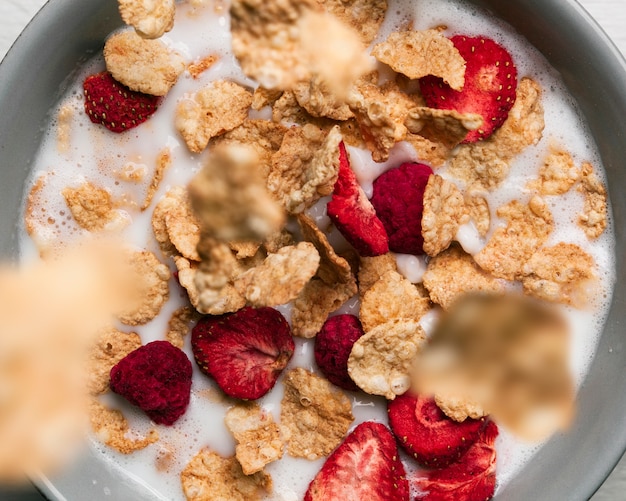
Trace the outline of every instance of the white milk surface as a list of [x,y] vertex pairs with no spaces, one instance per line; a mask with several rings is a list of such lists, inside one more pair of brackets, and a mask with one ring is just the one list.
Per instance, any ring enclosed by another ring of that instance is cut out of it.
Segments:
[[[186,184],[202,165],[203,155],[190,154],[174,127],[174,110],[178,101],[211,81],[225,78],[253,87],[254,83],[243,75],[231,52],[227,10],[216,13],[212,6],[197,9],[183,2],[177,14],[175,28],[163,37],[163,41],[181,52],[189,62],[211,54],[219,54],[219,61],[197,80],[184,73],[154,116],[140,127],[119,135],[91,123],[83,111],[82,82],[87,75],[105,69],[100,57],[80,69],[75,83],[59,106],[70,106],[74,111],[71,126],[71,147],[67,153],[58,152],[56,112],[52,112],[50,125],[33,169],[32,183],[44,174],[46,181],[41,194],[47,208],[41,215],[40,244],[46,245],[57,240],[71,241],[84,232],[73,222],[60,191],[67,186],[78,186],[87,180],[109,189],[113,199],[143,200],[158,153],[166,146],[171,149],[173,161],[150,207],[143,213],[129,205],[121,220],[127,224],[123,234],[135,246],[160,253],[151,231],[150,219],[154,206],[170,187]],[[520,76],[530,76],[542,85],[546,125],[544,139],[517,159],[503,187],[489,197],[492,210],[512,199],[528,200],[529,194],[523,189],[529,178],[534,177],[551,144],[562,145],[573,155],[577,164],[588,160],[601,172],[601,165],[595,146],[559,76],[533,48],[501,22],[485,16],[479,11],[453,0],[390,0],[387,17],[377,41],[411,21],[417,30],[442,25],[448,26],[447,34],[486,35],[501,43],[511,51]],[[206,446],[225,456],[234,454],[234,442],[223,421],[227,405],[219,402],[217,386],[194,366],[191,401],[187,412],[173,427],[157,426],[161,441],[126,457],[93,441],[92,446],[100,452],[103,461],[153,490],[157,499],[175,500],[184,498],[180,485],[179,474],[191,457]],[[574,190],[565,197],[547,197],[558,227],[547,244],[563,241],[579,244],[595,259],[603,293],[593,308],[583,311],[564,308],[572,327],[571,365],[577,384],[581,383],[595,350],[610,299],[613,282],[614,258],[611,226],[598,241],[590,243],[575,223],[576,216],[582,209],[583,197]],[[322,465],[323,459],[313,462],[286,456],[266,469],[275,481],[273,499],[290,501],[302,498],[308,484]],[[539,446],[522,444],[502,428],[498,441],[498,487],[502,486],[522,468]],[[411,147],[401,143],[394,148],[390,162],[377,165],[372,162],[369,153],[349,148],[352,165],[367,194],[371,196],[371,183],[380,173],[405,161],[419,161]],[[186,300],[183,289],[172,279],[170,286],[171,300],[155,320],[136,329],[144,343],[163,338],[167,322],[172,312]],[[387,421],[385,399],[352,393],[354,425],[367,420]],[[104,401],[123,410],[136,433],[145,433],[152,425],[142,413],[114,395],[107,395]],[[314,370],[312,341],[296,340],[296,351],[288,368],[299,366]],[[422,257],[398,256],[399,269],[413,282],[418,282],[426,266]],[[146,167],[145,182],[138,185],[118,179],[114,174],[130,164]],[[282,386],[279,379],[276,387],[259,402],[279,420]],[[469,227],[459,237],[471,253],[478,252],[484,243]],[[36,254],[32,241],[24,232],[21,251],[25,260]],[[321,228],[330,225],[322,203],[314,215]],[[340,313],[358,313],[358,302],[352,299],[341,308]],[[428,332],[436,318],[435,312],[421,320]],[[193,360],[188,340],[185,352]],[[408,470],[414,469],[404,457]],[[288,308],[281,309],[289,319]],[[445,177],[445,168],[437,172]]]

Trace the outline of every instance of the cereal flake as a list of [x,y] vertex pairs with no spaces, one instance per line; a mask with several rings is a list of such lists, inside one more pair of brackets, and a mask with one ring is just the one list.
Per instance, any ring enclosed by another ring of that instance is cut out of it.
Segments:
[[148,187],[145,199],[141,207],[142,211],[146,210],[151,204],[155,194],[159,188],[166,170],[172,165],[172,158],[170,148],[165,148],[159,152],[156,159],[156,163],[152,178]]
[[360,261],[358,273],[358,284],[360,297],[363,298],[364,294],[375,284],[389,271],[397,271],[396,259],[394,254],[388,253],[380,256],[370,257],[360,257]]
[[528,183],[529,188],[537,191],[542,195],[558,195],[566,193],[580,178],[581,174],[579,169],[575,165],[572,156],[566,151],[557,149],[553,149],[545,159],[539,171],[539,178]]
[[101,231],[115,225],[115,223],[121,221],[122,216],[118,211],[114,209],[113,202],[108,191],[95,185],[90,182],[85,182],[77,188],[67,187],[63,189],[62,194],[75,220],[80,227],[88,231]]
[[175,0],[118,0],[119,9],[123,22],[135,28],[135,29],[141,36],[150,39],[158,38],[173,28],[175,13]]
[[187,70],[192,77],[192,78],[197,79],[201,76],[203,72],[207,71],[209,69],[219,60],[219,56],[212,54],[203,57],[188,65]]
[[593,167],[590,163],[586,162],[582,165],[581,183],[580,188],[585,198],[583,213],[578,216],[578,223],[583,229],[589,239],[593,239],[597,238],[603,233],[607,226],[608,211],[607,206],[607,196],[606,189],[602,182],[595,173]]
[[327,11],[349,26],[356,30],[359,34],[364,46],[368,46],[375,38],[384,20],[387,8],[387,0],[317,0],[323,4]]
[[184,345],[184,340],[191,330],[192,326],[200,317],[200,316],[196,310],[188,306],[183,306],[173,312],[168,322],[168,326],[165,339],[178,348],[182,349]]
[[457,396],[445,394],[437,394],[435,397],[435,403],[445,415],[457,422],[464,422],[467,418],[474,419],[479,419],[488,415],[488,414],[480,404],[468,400]]
[[469,132],[478,129],[481,125],[483,121],[482,116],[474,113],[461,113],[455,110],[447,110],[437,109],[420,106],[414,108],[408,113],[405,124],[409,132],[413,134],[418,134],[431,142],[440,144],[445,148],[450,150],[463,141]]

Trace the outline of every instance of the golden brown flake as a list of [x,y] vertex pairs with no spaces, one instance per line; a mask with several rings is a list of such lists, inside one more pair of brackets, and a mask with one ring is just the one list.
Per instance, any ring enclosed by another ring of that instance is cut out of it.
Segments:
[[346,395],[325,379],[302,368],[296,368],[287,373],[283,382],[285,389],[284,397],[281,403],[281,424],[285,438],[288,443],[288,453],[294,457],[301,457],[313,460],[328,455],[342,441],[354,419],[350,401]]
[[327,11],[358,32],[362,41],[364,46],[368,46],[376,37],[384,19],[387,8],[387,0],[318,0],[325,7]]
[[150,205],[163,179],[165,171],[171,166],[172,162],[171,152],[169,148],[164,148],[157,156],[155,169],[152,178],[148,187],[146,196],[141,207],[142,211],[146,210]]
[[347,104],[337,99],[337,97],[330,92],[327,85],[318,76],[314,76],[308,81],[298,83],[294,86],[293,91],[298,104],[308,112],[312,117],[325,117],[336,120],[342,121],[350,118],[354,115]]
[[122,181],[131,182],[136,184],[141,183],[144,179],[147,173],[147,166],[143,164],[132,162],[128,162],[119,170],[114,170],[113,173],[116,178]]
[[364,294],[375,284],[380,280],[383,275],[390,271],[397,271],[396,259],[394,254],[388,253],[383,255],[374,257],[360,257],[360,263],[358,273],[358,284],[360,297],[363,298]]
[[182,349],[184,345],[184,340],[191,330],[192,326],[200,317],[200,316],[196,310],[187,306],[179,308],[173,312],[168,322],[168,328],[165,337],[165,339],[178,348]]
[[185,64],[181,55],[169,48],[159,40],[151,40],[140,37],[135,31],[127,30],[111,35],[106,41],[103,52],[107,69],[114,79],[135,91],[157,96],[165,96],[176,82],[185,68]]
[[115,449],[123,454],[129,454],[142,449],[155,442],[159,439],[158,431],[152,428],[146,436],[142,436],[130,430],[128,422],[120,411],[107,408],[95,399],[93,399],[89,407],[91,425],[97,439],[106,445]]
[[438,28],[422,31],[404,31],[391,33],[385,41],[374,46],[372,55],[396,71],[405,75],[411,79],[418,79],[428,75],[440,77],[453,89],[459,91],[463,88],[465,81],[465,72],[466,62],[454,45]]
[[409,373],[412,362],[425,340],[425,333],[417,321],[406,321],[404,322],[391,322],[379,325],[365,334],[354,344],[348,360],[348,373],[355,383],[366,393],[384,396],[390,400],[406,392],[410,386],[410,378]]
[[93,395],[104,393],[109,389],[110,371],[119,361],[131,352],[139,348],[142,344],[140,336],[134,332],[126,333],[113,328],[107,328],[99,333],[93,346],[90,351],[88,364],[87,381],[89,392]]
[[125,23],[134,27],[137,32],[143,37],[151,39],[158,38],[173,28],[175,13],[175,0],[155,0],[151,1],[141,0],[118,0],[120,15]]
[[542,195],[559,195],[567,192],[580,178],[581,174],[579,169],[575,166],[573,158],[568,152],[558,149],[553,149],[545,159],[539,171],[539,179],[530,181],[528,184],[529,188],[537,191]]
[[215,54],[210,54],[203,57],[188,65],[187,69],[190,75],[195,79],[199,78],[201,74],[209,69],[219,60],[219,56]]
[[533,196],[527,206],[515,200],[499,208],[496,213],[501,218],[506,219],[506,226],[497,228],[486,245],[474,258],[479,266],[496,277],[511,280],[521,277],[523,264],[544,244],[554,227],[554,222],[546,202],[538,196]]
[[265,494],[271,493],[273,486],[271,477],[262,471],[248,476],[243,473],[241,466],[235,457],[224,458],[206,448],[193,457],[181,473],[181,482],[185,497],[189,501],[215,501],[219,500],[238,501],[256,501],[264,498]]
[[113,202],[108,191],[89,182],[85,182],[77,188],[68,187],[63,190],[62,194],[75,220],[80,227],[89,231],[101,231],[121,220],[121,216],[119,212],[113,208]]
[[438,394],[439,395],[435,395],[435,403],[444,414],[455,421],[462,422],[468,418],[473,419],[479,419],[488,415],[481,405],[458,396]]
[[154,235],[160,248],[164,255],[169,256],[173,255],[177,253],[175,246],[171,243],[165,220],[167,214],[175,208],[180,202],[186,198],[186,190],[182,187],[174,187],[166,193],[166,194],[156,205],[152,216],[151,223]]
[[441,143],[432,141],[418,134],[414,134],[407,132],[405,139],[415,150],[419,161],[427,164],[434,168],[443,166],[449,159],[450,151],[446,146]]
[[165,224],[169,240],[180,254],[184,257],[192,261],[201,261],[197,251],[197,247],[200,240],[200,228],[199,223],[192,209],[186,192],[182,190],[179,203],[173,204],[165,214]]
[[469,216],[480,236],[485,237],[490,229],[491,223],[491,213],[488,201],[487,200],[479,187],[471,186],[465,192],[465,204],[468,210]]
[[465,139],[468,133],[479,128],[483,121],[482,116],[474,113],[460,113],[455,110],[442,110],[420,106],[412,109],[408,114],[405,124],[409,132],[413,134],[418,134],[423,137],[434,143],[439,143],[449,150],[453,148]]
[[238,84],[224,80],[214,82],[195,93],[181,100],[176,109],[175,125],[191,152],[197,153],[203,151],[211,138],[225,133],[242,124],[247,117],[249,108],[252,102],[252,93]]
[[253,404],[238,404],[227,411],[225,418],[226,425],[233,435],[237,443],[236,448],[236,457],[241,465],[244,474],[249,475],[262,471],[266,465],[281,458],[283,454],[284,442],[282,438],[279,426],[275,423],[271,414],[254,402]]
[[267,106],[273,106],[276,101],[281,97],[283,91],[279,89],[267,89],[259,85],[255,90],[253,94],[253,98],[251,108],[258,111]]
[[481,269],[469,254],[465,253],[459,246],[453,245],[429,261],[426,272],[423,277],[423,284],[428,291],[432,301],[447,309],[463,294],[474,292],[503,292],[505,288],[505,282],[490,275]]
[[572,305],[578,307],[586,305],[597,279],[594,273],[595,263],[592,257],[577,245],[560,242],[554,246],[540,249],[524,264],[522,271],[523,275],[522,282],[526,293],[544,300]]
[[606,189],[602,182],[595,173],[593,167],[590,163],[586,162],[582,166],[582,172],[580,189],[585,197],[583,212],[578,218],[578,223],[583,229],[589,239],[593,239],[597,238],[606,230],[608,214]]
[[435,174],[430,176],[424,192],[423,202],[422,231],[424,252],[432,257],[437,255],[448,247],[455,237],[459,227],[469,221],[469,216],[462,193],[455,184],[442,178],[441,176]]
[[57,116],[57,150],[61,153],[66,153],[69,151],[71,144],[71,126],[74,115],[74,109],[71,105],[65,104],[60,107]]

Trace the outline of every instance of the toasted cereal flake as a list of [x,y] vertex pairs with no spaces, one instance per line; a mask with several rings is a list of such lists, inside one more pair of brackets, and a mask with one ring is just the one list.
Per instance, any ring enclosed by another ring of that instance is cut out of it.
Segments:
[[392,270],[387,272],[362,295],[360,310],[360,320],[366,333],[383,324],[400,323],[408,321],[418,321],[430,308],[430,301],[428,297],[424,297],[416,287],[399,273]]
[[361,299],[368,290],[381,279],[381,277],[390,271],[397,271],[397,267],[395,255],[392,253],[388,253],[380,256],[370,257],[360,257],[360,261],[358,273],[358,282],[359,292]]
[[354,419],[350,401],[344,393],[325,379],[302,368],[295,368],[287,373],[283,381],[285,389],[284,396],[281,403],[281,414],[280,419],[284,436],[288,443],[288,453],[292,456],[314,460],[327,455],[342,441]]
[[409,132],[419,135],[433,142],[442,144],[446,148],[451,149],[464,140],[468,132],[478,129],[481,125],[483,120],[481,115],[470,113],[460,113],[455,110],[444,110],[431,108],[420,106],[412,109],[408,114],[405,124]]
[[198,312],[202,313],[201,307],[199,309],[199,298],[200,294],[196,284],[196,276],[198,272],[198,263],[189,261],[188,259],[178,255],[174,255],[173,257],[177,271],[177,278],[179,283],[187,292],[189,300],[192,305]]
[[267,191],[264,180],[258,166],[258,155],[255,148],[238,143],[219,144],[213,149],[202,170],[193,178],[188,188],[191,201],[203,231],[210,237],[223,241],[262,240],[282,228],[285,218],[284,212]]
[[242,124],[247,117],[249,108],[252,102],[252,93],[240,85],[226,80],[221,80],[214,82],[195,93],[179,101],[176,111],[175,124],[176,128],[182,136],[190,151],[197,153],[203,151],[212,137],[218,136]]
[[115,449],[123,454],[129,454],[142,449],[155,442],[159,439],[159,435],[156,429],[151,429],[146,436],[142,436],[130,430],[128,422],[120,411],[107,408],[97,400],[93,399],[90,403],[89,410],[91,425],[97,439],[106,445]]
[[135,31],[127,30],[111,35],[106,41],[103,52],[107,69],[114,79],[135,91],[156,96],[165,96],[176,82],[185,68],[185,63],[181,55],[169,48],[159,40],[150,40],[140,37]]
[[438,394],[435,397],[435,403],[445,415],[457,422],[463,422],[468,418],[475,419],[479,419],[488,415],[481,405],[475,402],[469,401],[458,396]]
[[142,211],[146,210],[151,204],[154,197],[161,184],[165,171],[172,165],[172,158],[170,148],[165,148],[158,153],[156,160],[156,164],[151,181],[148,187],[146,196],[141,207]]
[[146,165],[133,162],[128,162],[123,166],[121,170],[114,170],[113,173],[116,178],[122,181],[131,182],[136,184],[141,183],[144,179],[146,175],[148,170]]
[[142,342],[140,336],[134,332],[128,333],[123,332],[111,327],[103,330],[99,333],[90,351],[88,364],[87,381],[89,392],[93,395],[104,393],[109,389],[109,374],[112,367],[128,354],[141,346]]
[[423,249],[430,257],[435,256],[447,248],[454,238],[460,226],[468,222],[469,218],[463,195],[455,184],[435,174],[430,176],[424,194],[423,201],[424,209],[422,219],[422,235],[424,239]]
[[199,59],[192,63],[187,66],[187,70],[191,76],[195,79],[199,78],[201,74],[209,69],[219,60],[219,56],[215,54],[209,54]]
[[538,84],[529,78],[522,78],[518,86],[516,101],[503,125],[487,140],[469,144],[460,145],[450,161],[449,173],[453,176],[464,181],[468,184],[477,183],[488,189],[495,189],[508,175],[511,160],[529,146],[536,144],[541,139],[545,123],[541,98],[541,89]]
[[252,475],[246,475],[242,470],[241,466],[235,457],[224,458],[206,448],[204,448],[190,460],[181,473],[181,482],[185,497],[189,501],[255,501],[264,498],[265,494],[271,493],[273,486],[271,476],[263,472],[259,472]]
[[466,253],[458,245],[453,245],[429,261],[426,272],[423,277],[423,283],[430,295],[430,299],[447,310],[457,298],[466,293],[479,292],[501,292],[505,290],[506,282],[490,275],[479,267],[470,255]]
[[267,106],[272,106],[282,95],[283,91],[279,89],[267,89],[259,85],[255,90],[253,94],[253,98],[251,108],[258,111]]
[[593,258],[577,245],[561,242],[554,246],[540,249],[525,263],[522,270],[523,276],[522,283],[527,294],[549,301],[567,304],[579,307],[584,306],[590,298],[590,294],[597,279],[594,272],[596,266]]
[[198,312],[194,309],[188,306],[183,306],[173,312],[168,322],[168,326],[165,339],[178,348],[182,349],[184,345],[184,340],[191,330],[192,324],[196,322],[199,318]]
[[308,124],[303,127],[294,126],[286,132],[280,149],[273,155],[271,169],[268,176],[267,185],[268,189],[287,211],[291,213],[300,213],[310,206],[321,197],[331,194],[338,176],[339,160],[339,144],[342,138],[338,127],[333,127],[328,133],[312,125]]
[[169,31],[173,28],[175,13],[175,0],[118,0],[120,14],[124,22],[129,25],[134,27],[137,32],[145,38],[153,39],[161,37],[164,33]]
[[465,72],[466,62],[454,45],[439,29],[431,29],[423,31],[404,31],[391,33],[384,42],[375,45],[372,51],[372,55],[396,71],[405,75],[411,79],[418,79],[428,75],[440,77],[454,90],[462,91],[465,81]]
[[602,182],[595,173],[593,167],[590,163],[586,162],[582,165],[581,185],[579,189],[583,194],[585,198],[583,213],[578,216],[578,225],[582,227],[589,240],[597,238],[606,230],[608,214],[607,205],[607,196],[606,189]]
[[235,288],[247,299],[248,303],[256,307],[281,305],[295,299],[309,280],[315,275],[320,263],[320,256],[313,244],[306,242],[302,242],[294,246],[283,247],[277,252],[269,255],[262,264],[245,272],[235,280]]
[[182,187],[174,187],[166,193],[166,194],[157,204],[154,209],[151,221],[153,232],[159,246],[164,255],[169,256],[176,254],[177,251],[170,239],[165,220],[167,214],[171,211],[186,198],[186,190]]
[[242,242],[229,242],[228,244],[231,250],[234,252],[237,259],[245,259],[249,258],[254,257],[262,246],[262,242],[250,241],[246,241]]
[[473,223],[481,237],[485,237],[490,229],[491,223],[491,213],[488,201],[485,197],[482,189],[478,186],[470,186],[465,192],[465,206],[467,207],[470,219]]
[[361,40],[365,46],[369,45],[377,35],[381,25],[384,20],[387,8],[387,0],[317,0],[323,4],[326,10],[351,27],[359,33]]
[[421,348],[425,340],[425,333],[417,321],[407,321],[401,322],[391,322],[379,325],[365,334],[354,344],[348,360],[348,373],[357,385],[366,393],[383,396],[391,400],[409,390],[410,382],[409,372],[414,358]]
[[226,425],[233,435],[237,443],[236,448],[236,457],[241,465],[244,474],[249,475],[262,471],[266,465],[281,458],[283,454],[284,442],[282,438],[279,426],[274,422],[272,414],[255,403],[251,404],[238,404],[227,411],[225,418]]
[[121,214],[113,208],[113,202],[108,191],[95,185],[90,182],[85,182],[77,188],[67,187],[63,189],[62,194],[75,220],[79,226],[88,231],[101,231],[113,225],[122,218]]
[[450,149],[445,146],[444,144],[432,141],[418,134],[407,132],[405,139],[416,151],[417,158],[422,163],[429,165],[434,168],[443,166],[449,159],[450,155]]
[[66,153],[69,151],[71,144],[71,126],[74,116],[74,108],[68,104],[60,106],[57,116],[57,150],[61,153]]
[[131,282],[134,288],[132,300],[119,316],[119,320],[124,324],[133,326],[142,325],[153,319],[160,311],[169,298],[169,285],[170,271],[168,267],[160,262],[151,251],[129,251],[128,257],[133,277]]
[[527,206],[515,200],[499,208],[496,213],[507,222],[506,226],[497,228],[486,245],[474,258],[478,265],[496,277],[511,280],[518,278],[522,275],[522,267],[545,242],[552,231],[554,226],[553,218],[545,201],[538,196],[533,196]]
[[326,117],[331,119],[343,121],[352,117],[353,113],[345,102],[343,102],[330,92],[327,84],[316,75],[309,80],[296,84],[293,89],[294,94],[299,105],[307,111],[312,117]]
[[169,239],[179,253],[184,257],[192,261],[200,261],[200,257],[198,254],[197,247],[200,240],[200,229],[199,222],[192,209],[186,191],[179,202],[170,207],[165,214],[165,224]]
[[277,252],[281,248],[290,245],[294,245],[295,241],[292,234],[284,228],[283,230],[273,233],[268,236],[263,243],[263,246],[266,252],[271,253]]
[[535,190],[542,195],[558,195],[566,193],[580,178],[581,174],[580,170],[575,166],[573,158],[568,152],[558,149],[552,149],[540,169],[539,174],[539,179],[530,181],[528,187]]

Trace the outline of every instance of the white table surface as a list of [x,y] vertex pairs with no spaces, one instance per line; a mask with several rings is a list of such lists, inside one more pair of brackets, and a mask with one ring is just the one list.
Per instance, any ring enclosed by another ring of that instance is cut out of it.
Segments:
[[[23,28],[46,0],[0,0],[0,59],[2,59]],[[578,0],[599,23],[620,49],[626,56],[626,0]],[[607,501],[626,500],[626,456],[624,456],[609,478],[597,493],[592,497],[592,501]]]

